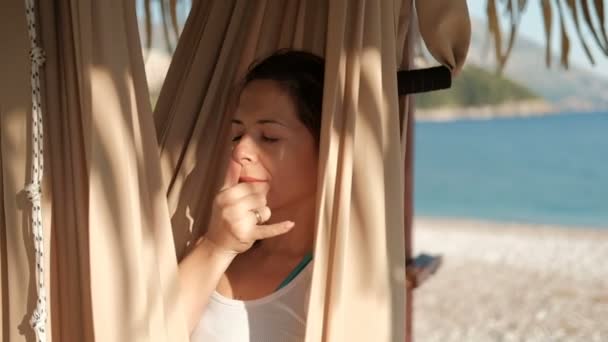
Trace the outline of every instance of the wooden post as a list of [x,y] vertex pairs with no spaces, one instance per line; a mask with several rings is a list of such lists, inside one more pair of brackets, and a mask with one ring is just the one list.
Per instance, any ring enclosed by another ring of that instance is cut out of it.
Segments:
[[[413,192],[414,188],[413,179],[414,139],[414,110],[413,99],[411,96],[406,102],[408,114],[406,126],[406,149],[404,174],[404,221],[405,247],[406,259],[408,260],[413,257],[413,213],[414,209],[413,200]],[[405,342],[413,342],[413,288],[406,286],[406,311],[405,334]]]

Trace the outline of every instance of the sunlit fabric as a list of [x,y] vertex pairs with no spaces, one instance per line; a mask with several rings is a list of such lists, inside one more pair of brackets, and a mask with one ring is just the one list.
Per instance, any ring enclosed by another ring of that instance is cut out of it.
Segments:
[[[195,1],[153,115],[146,85],[134,1],[59,0],[39,3],[40,44],[47,54],[42,84],[45,127],[45,167],[43,197],[47,279],[50,306],[49,341],[188,341],[186,325],[177,301],[177,263],[192,240],[201,235],[226,157],[227,119],[236,84],[250,62],[281,47],[305,49],[326,57],[326,71],[317,204],[317,234],[311,298],[306,341],[404,341],[406,313],[404,277],[406,216],[403,211],[410,194],[405,186],[406,130],[411,126],[410,103],[396,96],[396,69],[409,66],[414,18],[413,1],[316,0],[266,1],[232,0]],[[28,144],[31,106],[27,30],[23,0],[0,1],[0,153],[0,214],[1,334],[3,342],[30,341],[34,334],[27,322],[35,305],[34,267],[27,204],[22,190],[29,180]],[[455,71],[463,65],[470,32],[465,0],[417,1],[422,36],[435,58]],[[432,29],[439,18],[450,25]]]
[[[398,341],[404,339],[405,306],[404,261],[404,208],[404,187],[405,129],[408,104],[398,102],[395,73],[399,67],[409,67],[408,31],[413,20],[411,1],[209,1],[196,3],[184,28],[155,111],[156,126],[159,137],[163,178],[166,185],[178,255],[182,255],[191,241],[199,236],[208,219],[211,199],[217,188],[226,156],[228,116],[232,94],[247,67],[252,61],[283,47],[303,49],[322,55],[327,59],[320,155],[315,265],[306,341]],[[422,33],[432,53],[452,70],[458,70],[464,61],[470,33],[466,3],[462,1],[420,1],[418,7],[430,7],[419,20],[428,22]],[[434,20],[438,15],[448,23],[442,25]]]

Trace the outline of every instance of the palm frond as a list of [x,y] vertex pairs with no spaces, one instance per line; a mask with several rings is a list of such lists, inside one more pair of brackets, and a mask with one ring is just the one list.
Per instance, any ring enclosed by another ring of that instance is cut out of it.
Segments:
[[146,40],[145,46],[148,50],[151,48],[152,42],[152,17],[151,10],[150,1],[145,1],[144,4],[144,13]]
[[552,57],[552,41],[551,39],[552,35],[553,15],[552,8],[550,2],[552,0],[542,0],[541,5],[542,6],[543,20],[545,32],[545,37],[547,46],[546,47],[545,55],[546,63],[545,61],[547,67],[551,67]]
[[[590,63],[595,65],[595,60],[589,44],[595,45],[604,57],[608,57],[608,37],[606,25],[606,16],[604,0],[532,0],[531,3],[540,5],[545,32],[546,46],[545,58],[547,67],[552,67],[552,45],[554,20],[558,20],[561,45],[560,50],[560,63],[564,68],[568,68],[571,49],[571,42],[570,37],[573,29],[578,41],[581,45]],[[502,71],[508,60],[519,32],[522,17],[527,12],[529,0],[486,0],[486,10],[488,30],[494,43],[498,71]],[[185,19],[178,16],[178,6],[199,0],[141,0],[144,4],[144,11],[143,16],[145,21],[146,47],[151,47],[152,33],[151,9],[152,5],[160,6],[163,34],[166,46],[170,50],[174,49],[172,42],[176,41],[181,31],[180,26]],[[586,40],[582,30],[590,31],[592,39],[591,43]],[[504,40],[503,25],[507,26],[508,36]],[[571,21],[574,25],[567,25],[566,21]]]
[[[584,29],[590,32],[593,39],[592,41],[604,57],[608,57],[608,42],[606,29],[604,0],[531,0],[540,5],[544,25],[546,44],[546,52],[545,56],[547,68],[552,66],[552,54],[553,24],[555,14],[559,23],[559,31],[561,43],[560,54],[560,63],[564,68],[568,69],[571,49],[570,31],[574,30],[578,41],[581,45],[590,63],[595,65],[595,59],[583,34]],[[521,20],[522,15],[526,12],[528,0],[486,0],[487,8],[488,30],[494,41],[498,72],[503,70],[510,54]],[[507,46],[504,47],[502,30],[503,20],[510,26],[510,31]],[[568,20],[572,22],[572,26],[565,24]],[[499,16],[501,6],[504,14]]]
[[180,31],[178,22],[177,13],[177,0],[169,0],[169,6],[172,24],[175,36],[179,36]]
[[561,44],[561,63],[564,68],[567,69],[569,68],[569,62],[570,42],[566,28],[564,15],[562,7],[560,0],[556,0],[557,7],[560,19]]
[[158,10],[160,17],[155,19],[161,21],[160,27],[162,31],[163,42],[167,50],[172,52],[175,48],[175,43],[181,33],[181,27],[186,19],[184,15],[180,16],[178,13],[180,6],[189,8],[193,0],[136,0],[142,3],[143,11],[140,15],[144,22],[145,48],[150,49],[152,46],[152,40],[155,33],[153,29],[153,8]]

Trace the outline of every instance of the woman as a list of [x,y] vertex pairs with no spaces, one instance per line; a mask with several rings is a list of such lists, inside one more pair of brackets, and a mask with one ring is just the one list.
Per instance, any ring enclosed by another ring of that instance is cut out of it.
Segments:
[[186,311],[192,342],[234,341],[302,341],[304,337],[308,296],[312,268],[311,261],[314,236],[317,164],[323,88],[324,60],[307,52],[282,50],[253,66],[246,75],[232,123],[233,148],[231,161],[221,191],[216,195],[207,232],[188,256],[180,263],[181,303]]

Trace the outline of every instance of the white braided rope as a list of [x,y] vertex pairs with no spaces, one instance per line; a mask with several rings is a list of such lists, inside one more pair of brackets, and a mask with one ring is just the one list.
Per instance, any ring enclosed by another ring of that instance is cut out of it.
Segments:
[[34,242],[37,288],[37,300],[35,309],[30,320],[30,324],[35,332],[37,342],[46,342],[47,305],[46,296],[44,264],[44,242],[41,201],[43,166],[43,122],[41,106],[40,83],[40,70],[45,60],[44,52],[36,43],[36,29],[35,0],[25,0],[26,16],[31,49],[30,53],[31,65],[32,112],[32,181],[24,188],[32,207],[31,218],[31,225]]

